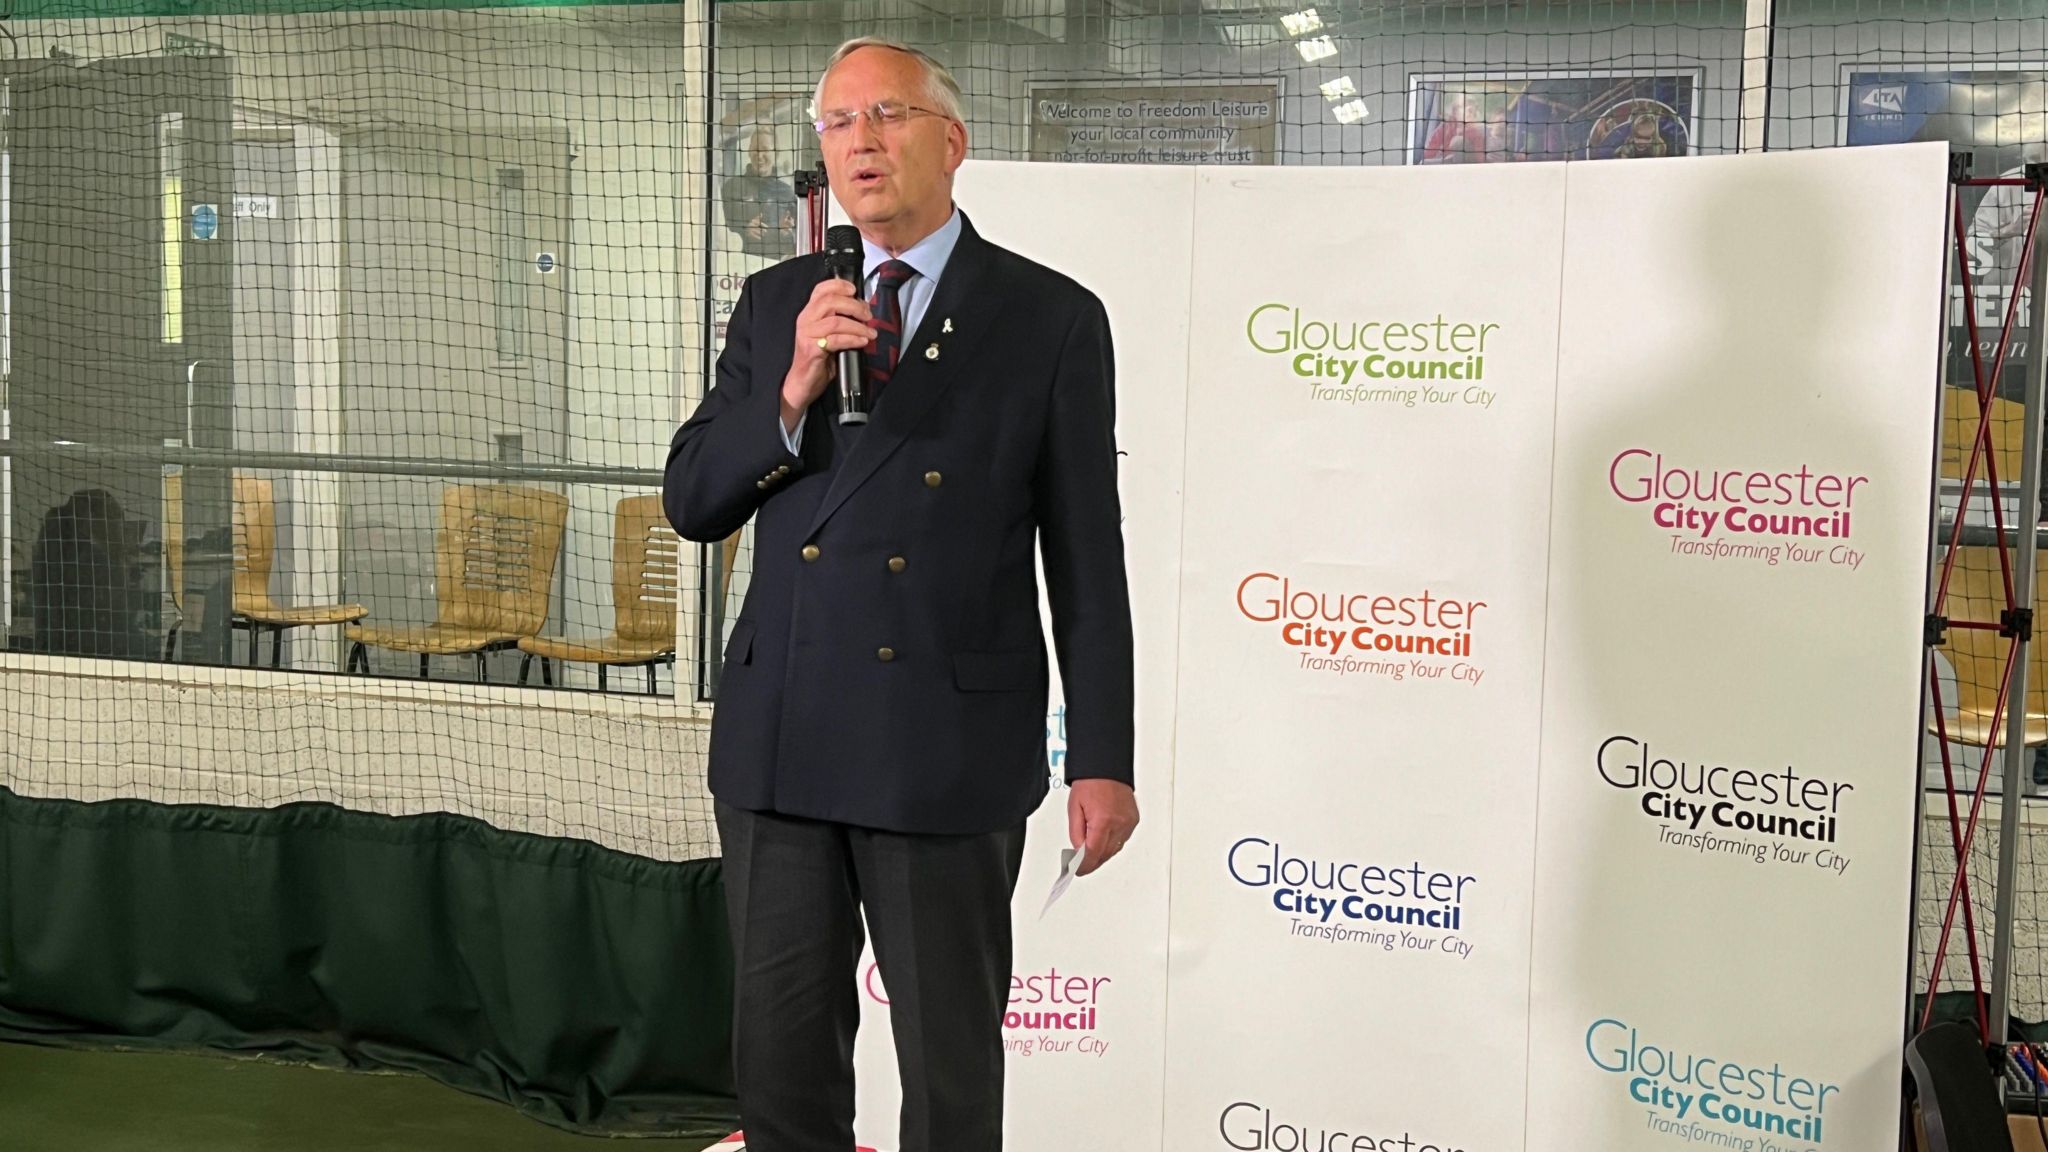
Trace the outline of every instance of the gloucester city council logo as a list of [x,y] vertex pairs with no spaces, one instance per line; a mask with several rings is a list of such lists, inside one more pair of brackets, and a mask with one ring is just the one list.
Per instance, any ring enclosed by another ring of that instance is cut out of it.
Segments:
[[[1097,972],[1079,971],[1054,965],[1043,969],[1013,973],[1003,1022],[1004,1050],[1009,1056],[1099,1058],[1106,1056],[1111,1042],[1104,1034],[1103,1008],[1114,978]],[[863,994],[886,1009],[891,1003],[877,963],[869,962],[861,974]]]
[[1486,676],[1485,649],[1480,641],[1489,602],[1470,595],[1448,593],[1424,583],[1374,588],[1316,584],[1271,571],[1254,571],[1236,583],[1234,605],[1242,619],[1267,628],[1278,644],[1294,655],[1297,670],[1326,675],[1372,677],[1399,682],[1430,681],[1476,686]]
[[1471,958],[1475,947],[1468,933],[1467,903],[1479,881],[1476,876],[1404,858],[1379,861],[1301,855],[1284,847],[1279,841],[1255,835],[1240,838],[1229,847],[1224,865],[1231,881],[1260,895],[1288,924],[1288,935],[1295,940],[1376,947],[1389,952],[1400,949],[1463,960]]
[[1837,1085],[1791,1071],[1775,1060],[1767,1064],[1709,1047],[1672,1042],[1672,1038],[1647,1036],[1623,1019],[1603,1018],[1592,1021],[1583,1038],[1584,1055],[1599,1072],[1611,1076],[1619,1093],[1642,1110],[1647,1131],[1698,1147],[1767,1150],[1817,1147],[1825,1143],[1829,1102],[1841,1091]]
[[1854,523],[1860,499],[1869,504],[1871,477],[1825,469],[1803,462],[1765,467],[1721,460],[1677,459],[1649,446],[1621,449],[1606,464],[1606,484],[1614,499],[1644,510],[1654,530],[1668,538],[1670,553],[1711,560],[1760,562],[1771,567],[1828,567],[1854,573],[1868,555],[1857,546]]
[[1272,1109],[1254,1101],[1237,1100],[1223,1108],[1217,1128],[1224,1146],[1237,1152],[1468,1152],[1464,1146],[1437,1138],[1418,1137],[1404,1127],[1384,1120],[1340,1123],[1276,1116]]
[[1792,764],[1747,765],[1726,763],[1666,747],[1629,733],[1614,733],[1600,740],[1593,754],[1593,770],[1604,784],[1628,797],[1643,819],[1656,827],[1658,844],[1680,852],[1744,860],[1755,864],[1812,868],[1831,878],[1845,877],[1853,861],[1840,846],[1845,810],[1852,805],[1856,786]]
[[1349,319],[1321,315],[1289,303],[1268,301],[1252,308],[1245,322],[1245,336],[1253,349],[1280,362],[1298,386],[1306,385],[1309,399],[1350,405],[1369,404],[1407,408],[1436,407],[1483,411],[1493,408],[1501,395],[1488,376],[1488,354],[1500,342],[1500,324],[1473,318],[1448,317],[1441,313],[1396,317]]

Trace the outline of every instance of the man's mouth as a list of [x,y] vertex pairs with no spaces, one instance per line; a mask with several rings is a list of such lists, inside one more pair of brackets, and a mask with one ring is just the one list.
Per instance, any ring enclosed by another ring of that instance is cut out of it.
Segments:
[[862,168],[855,171],[852,177],[852,183],[855,188],[870,189],[880,186],[885,180],[884,174],[877,169],[869,168]]

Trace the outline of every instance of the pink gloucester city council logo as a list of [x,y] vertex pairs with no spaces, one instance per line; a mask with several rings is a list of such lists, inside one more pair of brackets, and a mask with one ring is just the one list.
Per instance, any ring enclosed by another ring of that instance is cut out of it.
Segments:
[[1859,499],[1867,506],[1871,496],[1868,476],[1826,471],[1805,463],[1773,468],[1734,467],[1719,461],[1678,460],[1651,448],[1633,447],[1618,452],[1607,465],[1606,483],[1614,497],[1645,512],[1654,529],[1668,537],[1672,554],[1719,560],[1759,561],[1769,566],[1830,566],[1856,571],[1867,557],[1854,540]]
[[[1003,1027],[1005,1051],[1015,1056],[1054,1055],[1104,1056],[1110,1044],[1100,1033],[1102,1000],[1113,979],[1108,976],[1079,974],[1053,966],[1040,971],[1013,974]],[[862,972],[862,992],[877,1004],[888,1007],[890,1002],[877,965],[871,961]]]

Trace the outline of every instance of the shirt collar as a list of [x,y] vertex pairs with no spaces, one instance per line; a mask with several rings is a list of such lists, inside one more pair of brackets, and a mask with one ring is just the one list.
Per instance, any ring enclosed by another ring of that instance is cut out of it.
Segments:
[[956,207],[944,225],[897,257],[891,257],[885,250],[863,237],[866,278],[871,283],[881,265],[891,259],[898,259],[909,265],[917,274],[934,283],[941,277],[962,231],[962,218]]

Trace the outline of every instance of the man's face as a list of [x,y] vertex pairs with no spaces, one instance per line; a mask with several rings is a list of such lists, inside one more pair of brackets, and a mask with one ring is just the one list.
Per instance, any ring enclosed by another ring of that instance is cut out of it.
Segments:
[[747,151],[748,174],[756,176],[769,176],[774,174],[775,149],[772,135],[764,128],[757,128],[749,137]]
[[[966,157],[965,127],[942,115],[914,112],[906,121],[878,128],[865,116],[857,116],[849,126],[823,135],[821,146],[831,188],[850,218],[864,229],[902,223],[942,224],[951,205],[951,177]],[[832,69],[825,79],[818,112],[867,109],[884,100],[929,109],[933,103],[926,95],[919,66],[911,56],[893,50],[870,47],[854,52]]]

